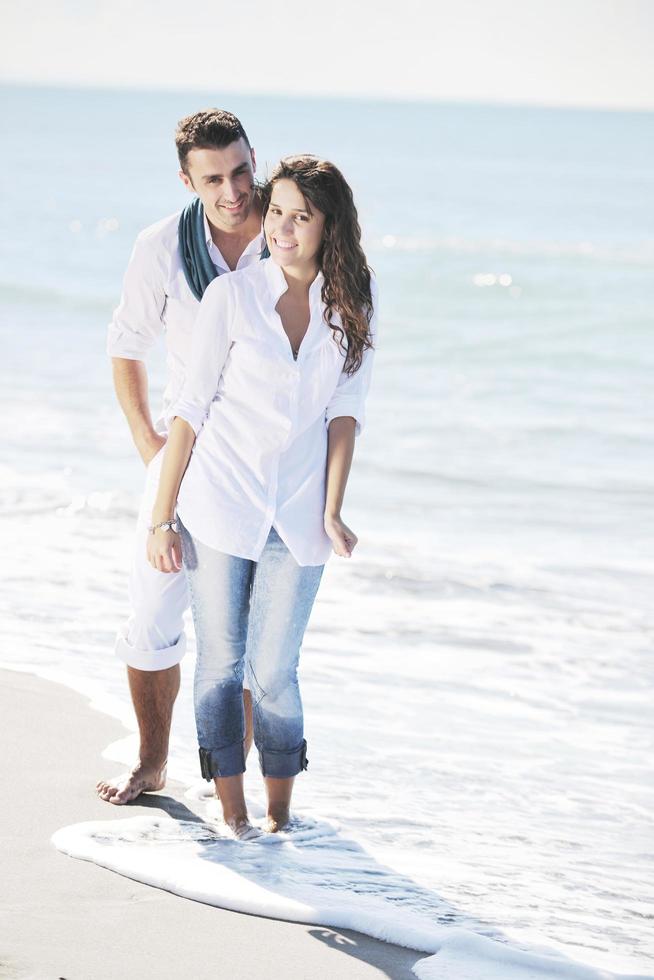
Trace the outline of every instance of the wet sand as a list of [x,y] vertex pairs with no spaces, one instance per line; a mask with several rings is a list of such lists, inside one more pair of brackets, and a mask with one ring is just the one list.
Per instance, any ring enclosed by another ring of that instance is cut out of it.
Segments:
[[369,980],[373,978],[414,979],[410,968],[422,955],[355,933],[256,917],[206,906],[136,882],[89,863],[69,858],[55,850],[49,839],[57,829],[76,822],[133,817],[182,799],[180,786],[169,785],[157,804],[158,794],[151,794],[128,807],[116,807],[98,800],[93,787],[98,778],[114,775],[120,767],[101,758],[103,747],[126,734],[119,722],[91,709],[86,699],[62,686],[22,673],[0,670],[0,715],[4,720],[5,758],[0,829],[3,845],[3,881],[0,922],[0,977],[4,980],[140,980],[252,980],[265,977],[275,980]]

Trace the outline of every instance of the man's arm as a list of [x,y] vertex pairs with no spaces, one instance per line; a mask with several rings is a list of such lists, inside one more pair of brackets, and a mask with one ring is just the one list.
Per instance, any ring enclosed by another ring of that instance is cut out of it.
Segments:
[[108,328],[107,351],[112,359],[114,386],[118,400],[128,422],[136,448],[146,466],[166,441],[155,431],[151,419],[148,396],[148,379],[145,363],[146,357],[163,331],[162,314],[166,304],[167,250],[147,231],[137,237],[124,277],[122,295]]
[[114,387],[119,403],[128,422],[134,443],[143,461],[147,465],[166,442],[165,438],[154,430],[149,406],[147,369],[143,361],[135,360],[119,357],[112,357]]

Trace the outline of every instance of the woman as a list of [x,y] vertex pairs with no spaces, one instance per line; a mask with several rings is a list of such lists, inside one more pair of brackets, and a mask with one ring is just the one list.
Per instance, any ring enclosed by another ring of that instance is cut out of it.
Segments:
[[171,423],[148,544],[148,559],[159,571],[178,572],[183,560],[189,582],[198,649],[194,691],[195,710],[203,777],[214,780],[226,823],[240,839],[257,835],[248,818],[243,790],[245,764],[242,689],[245,670],[253,697],[254,735],[268,798],[267,830],[273,833],[287,824],[294,776],[307,767],[302,708],[297,678],[300,647],[328,553],[349,557],[358,540],[340,516],[356,435],[361,426],[372,361],[374,310],[371,277],[360,243],[360,230],[351,191],[337,167],[310,155],[283,159],[264,190],[264,230],[271,257],[213,282],[205,292],[194,329],[193,352],[184,391],[171,410]]

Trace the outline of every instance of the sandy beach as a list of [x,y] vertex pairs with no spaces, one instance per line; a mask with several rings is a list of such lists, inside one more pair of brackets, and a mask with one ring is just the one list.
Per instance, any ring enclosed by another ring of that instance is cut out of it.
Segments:
[[53,832],[66,825],[87,820],[118,820],[161,809],[173,814],[180,788],[171,784],[163,794],[148,796],[129,808],[116,808],[97,799],[93,787],[98,777],[115,773],[117,766],[101,758],[102,748],[125,732],[116,721],[91,709],[83,697],[63,687],[24,673],[2,671],[2,715],[15,747],[6,761],[2,814],[3,864],[2,937],[0,941],[0,976],[5,980],[114,980],[155,976],[160,980],[219,978],[242,980],[264,976],[300,980],[312,978],[412,978],[411,967],[422,955],[374,940],[360,934],[255,917],[198,904],[120,876],[85,861],[74,860],[57,852],[49,840]]

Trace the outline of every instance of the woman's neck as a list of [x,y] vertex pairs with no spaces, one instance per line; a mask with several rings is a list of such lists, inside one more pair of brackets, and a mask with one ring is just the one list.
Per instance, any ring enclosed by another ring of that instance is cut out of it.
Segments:
[[319,270],[317,265],[313,265],[309,267],[299,268],[291,266],[281,268],[290,291],[299,293],[304,292],[308,293],[310,287],[315,280]]

